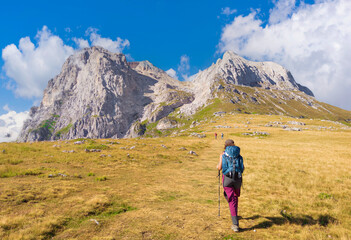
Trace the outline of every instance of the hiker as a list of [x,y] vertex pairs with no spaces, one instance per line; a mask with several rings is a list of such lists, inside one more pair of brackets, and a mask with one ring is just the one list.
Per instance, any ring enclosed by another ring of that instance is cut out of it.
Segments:
[[217,138],[217,133],[214,134],[215,138],[216,140]]
[[221,137],[222,141],[223,140],[224,134],[222,132]]
[[244,170],[243,160],[240,154],[240,148],[235,145],[233,139],[229,139],[225,141],[225,148],[224,146],[225,151],[220,155],[220,159],[216,169],[222,170],[222,180],[224,191],[224,195],[229,205],[230,212],[233,225],[231,227],[234,232],[239,232],[238,207],[238,197],[240,197],[240,190],[242,183],[242,174]]

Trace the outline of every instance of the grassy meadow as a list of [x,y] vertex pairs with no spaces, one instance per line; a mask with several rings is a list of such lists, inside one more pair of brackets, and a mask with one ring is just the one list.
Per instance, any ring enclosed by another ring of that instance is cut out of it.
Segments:
[[[88,139],[81,146],[73,143],[78,140],[29,143],[0,143],[0,239],[317,239],[351,239],[351,130],[343,125],[328,121],[292,118],[281,116],[242,114],[229,114],[224,116],[212,117],[192,128],[167,137],[136,139]],[[218,180],[216,166],[226,138],[232,138],[241,149],[245,167],[242,195],[239,199],[239,210],[241,233],[232,233],[229,209],[221,191],[220,199],[221,213],[218,217]],[[299,127],[303,131],[287,131],[280,126]],[[304,126],[288,125],[288,121],[305,122]],[[192,132],[206,134],[205,138],[190,136]],[[85,149],[101,149],[101,152],[86,152]],[[219,128],[215,126],[228,126],[231,128]],[[215,131],[220,136],[214,140]],[[188,152],[193,150],[198,155],[193,155]],[[224,139],[219,138],[223,131]],[[262,132],[254,136],[253,132]]]

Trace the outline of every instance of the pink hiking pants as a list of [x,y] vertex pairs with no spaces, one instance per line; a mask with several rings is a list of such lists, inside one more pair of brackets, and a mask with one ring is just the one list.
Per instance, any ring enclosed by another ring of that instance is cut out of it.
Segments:
[[[240,188],[236,188],[236,189],[232,187],[223,187],[226,195],[228,196],[226,198],[229,204],[230,212],[231,212],[231,216],[237,216],[238,212],[238,197],[240,197]],[[224,181],[224,176],[222,176],[222,181]]]

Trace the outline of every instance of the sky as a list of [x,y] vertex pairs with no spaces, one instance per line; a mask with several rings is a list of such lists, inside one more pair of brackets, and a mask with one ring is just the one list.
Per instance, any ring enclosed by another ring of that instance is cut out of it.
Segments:
[[111,51],[124,53],[129,61],[148,60],[156,66],[166,71],[170,75],[182,81],[191,79],[198,71],[206,69],[229,49],[250,60],[259,61],[274,61],[289,69],[297,82],[308,87],[314,92],[316,99],[351,111],[351,76],[349,72],[351,63],[351,0],[243,0],[203,0],[199,1],[181,0],[162,0],[68,1],[17,1],[1,1],[0,28],[1,35],[0,40],[1,55],[0,62],[0,142],[15,140],[24,120],[28,117],[28,111],[32,106],[40,104],[43,92],[49,80],[57,75],[67,57],[84,47],[101,46]]

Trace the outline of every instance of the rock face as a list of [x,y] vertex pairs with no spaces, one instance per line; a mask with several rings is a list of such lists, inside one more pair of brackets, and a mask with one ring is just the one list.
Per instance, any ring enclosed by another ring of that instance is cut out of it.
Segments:
[[141,121],[145,120],[156,121],[166,116],[176,108],[193,101],[193,95],[187,88],[185,84],[171,78],[163,71],[155,67],[147,61],[138,63],[128,64],[123,54],[113,54],[100,47],[93,47],[84,50],[68,58],[64,64],[61,73],[49,82],[44,92],[43,99],[39,107],[33,107],[30,112],[31,119],[26,121],[18,139],[20,141],[24,141],[60,139],[69,139],[82,137],[99,138],[119,138],[138,135],[140,130],[135,127]]
[[[114,54],[100,47],[92,47],[80,51],[67,59],[63,66],[60,74],[49,81],[41,103],[39,107],[33,107],[30,111],[30,119],[26,121],[18,139],[20,141],[26,141],[62,139],[70,139],[83,137],[98,138],[112,138],[135,137],[141,135],[145,132],[145,123],[150,123],[158,121],[166,117],[176,109],[183,115],[189,115],[195,113],[200,107],[204,106],[212,99],[218,97],[218,91],[225,91],[228,85],[234,86],[238,85],[268,89],[304,92],[309,100],[313,94],[309,89],[296,83],[289,71],[277,64],[269,62],[260,63],[248,61],[231,52],[225,52],[224,57],[207,69],[197,74],[194,80],[190,82],[181,82],[170,77],[162,70],[154,66],[149,61],[135,62],[127,62],[124,54]],[[176,126],[172,121],[163,119],[159,124],[157,128],[162,129]],[[256,96],[249,96],[245,93],[239,92],[243,97],[248,99],[252,102],[259,102]],[[237,97],[232,97],[232,104],[241,100]]]

